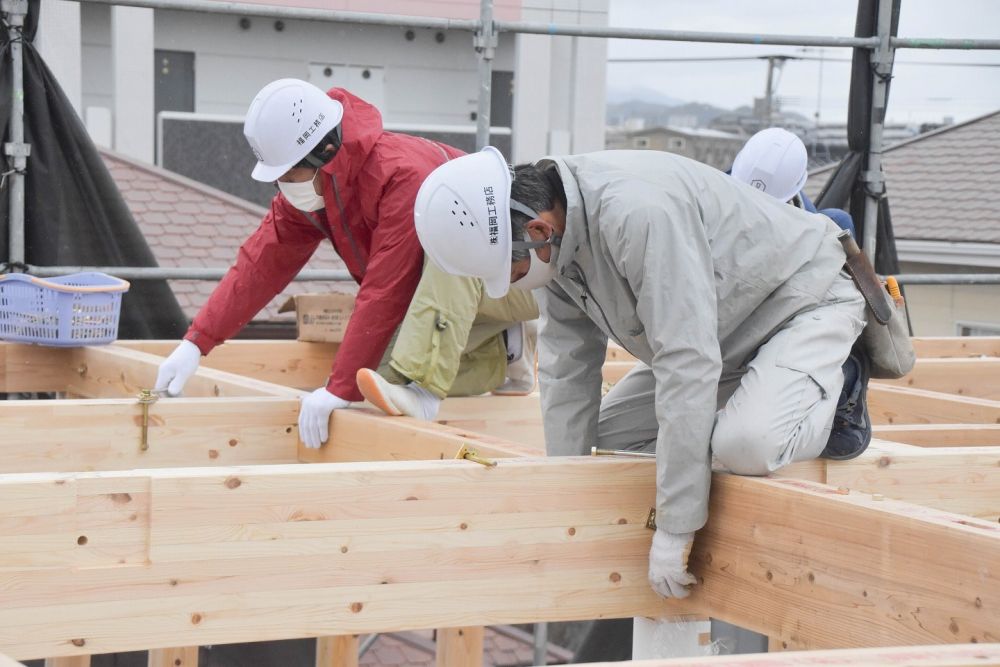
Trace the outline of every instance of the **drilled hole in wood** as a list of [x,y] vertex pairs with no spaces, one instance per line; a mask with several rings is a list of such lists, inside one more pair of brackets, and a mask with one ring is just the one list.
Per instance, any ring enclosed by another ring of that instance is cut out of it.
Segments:
[[84,535],[82,535],[77,538],[77,544],[81,546],[86,545],[88,542],[88,538]]
[[[231,439],[227,442],[230,447],[234,447],[238,445],[238,440],[236,439]],[[291,430],[290,428],[285,432],[289,432]]]

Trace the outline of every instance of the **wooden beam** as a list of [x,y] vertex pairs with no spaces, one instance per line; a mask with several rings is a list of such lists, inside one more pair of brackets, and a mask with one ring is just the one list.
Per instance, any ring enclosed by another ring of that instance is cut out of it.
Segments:
[[141,451],[142,408],[134,399],[0,401],[0,424],[4,425],[4,434],[0,441],[0,473],[128,470],[138,468],[292,463],[297,461],[298,434],[297,429],[299,400],[271,397],[201,399],[162,399],[149,406],[148,449]]
[[955,357],[1000,357],[1000,337],[914,337],[913,342],[918,358]]
[[[151,389],[155,383],[158,368],[163,358],[142,352],[117,347],[91,348],[74,348],[72,359],[72,372],[67,391],[85,398],[116,398],[133,397],[142,389]],[[200,368],[185,386],[184,395],[189,397],[250,396],[275,396],[298,397],[301,393],[290,388],[207,368]]]
[[655,498],[653,461],[580,458],[514,458],[491,468],[464,461],[411,462],[0,476],[0,591],[0,650],[19,658],[387,631],[556,620],[689,614],[710,615],[778,638],[792,646],[826,647],[993,640],[1000,625],[1000,579],[990,570],[1000,559],[1000,527],[982,521],[797,480],[715,476],[710,523],[698,536],[692,564],[702,581],[687,602],[662,602],[645,580],[650,538],[644,519]]
[[359,635],[344,635],[318,638],[315,667],[357,667],[359,663]]
[[963,645],[905,646],[890,648],[828,650],[818,651],[797,651],[766,654],[725,655],[695,658],[685,658],[582,664],[578,667],[680,667],[684,666],[727,667],[813,667],[820,665],[827,667],[974,667],[980,665],[994,666],[1000,664],[1000,644],[961,644]]
[[915,424],[948,423],[1000,424],[1000,401],[958,396],[925,390],[899,387],[873,382],[869,386],[868,395],[869,413],[873,424]]
[[[330,373],[333,360],[339,347],[338,343],[317,343],[292,340],[233,340],[214,348],[210,354],[202,359],[202,366],[213,369],[250,377],[263,381],[306,390],[314,389],[325,384]],[[179,341],[118,341],[115,346],[167,357]]]
[[148,658],[148,667],[198,667],[199,659],[199,647],[195,646],[185,647],[158,649],[150,650]]
[[883,440],[890,440],[925,447],[960,447],[983,446],[1000,446],[1000,424],[921,424],[917,425],[905,424],[881,425],[873,426],[874,436]]
[[436,631],[436,663],[437,667],[482,667],[483,661],[485,627],[462,627],[458,628],[441,628]]
[[636,361],[606,361],[602,368],[604,382],[614,384],[621,380],[635,365]]
[[51,348],[29,345],[0,342],[0,393],[33,392],[63,392],[70,377],[72,350],[68,348]]
[[462,430],[490,436],[532,447],[538,452],[544,452],[545,445],[539,394],[535,393],[527,396],[494,396],[449,398],[443,402],[435,422]]
[[70,656],[51,658],[45,658],[44,667],[90,667],[91,663],[91,656],[88,655],[78,656]]
[[927,507],[995,522],[1000,518],[1000,447],[938,448],[907,447],[896,449],[876,441],[863,455],[850,461],[831,461],[822,459],[790,465],[779,471],[776,476],[813,480],[837,488],[850,490],[908,502]]
[[903,378],[895,380],[878,380],[882,384],[910,387],[952,394],[996,400],[1000,400],[1000,357],[993,358],[929,359],[918,359],[912,371]]
[[463,445],[472,447],[482,456],[490,458],[502,458],[522,456],[536,456],[542,453],[538,448],[522,445],[466,430],[404,417],[387,417],[373,410],[350,409],[334,411],[331,417],[329,442],[319,449],[311,449],[299,445],[299,461],[311,463],[436,460],[454,458]]

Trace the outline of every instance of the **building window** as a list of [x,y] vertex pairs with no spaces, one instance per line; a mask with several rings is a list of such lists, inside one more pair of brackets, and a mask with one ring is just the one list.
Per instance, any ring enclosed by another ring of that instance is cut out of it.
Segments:
[[635,148],[648,148],[649,144],[649,139],[644,137],[643,137],[633,139],[633,144]]
[[668,145],[670,150],[682,150],[685,146],[685,142],[683,138],[671,138]]
[[956,322],[956,333],[960,336],[1000,336],[1000,323],[991,323],[961,322]]

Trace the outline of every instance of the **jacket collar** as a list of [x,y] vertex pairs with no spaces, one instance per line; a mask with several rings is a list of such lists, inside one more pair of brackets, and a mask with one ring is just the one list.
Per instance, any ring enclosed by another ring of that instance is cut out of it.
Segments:
[[571,169],[563,158],[545,158],[555,164],[561,178],[566,197],[566,221],[557,263],[557,268],[560,275],[565,275],[573,263],[577,261],[577,255],[590,251],[589,227],[586,213],[580,191]]

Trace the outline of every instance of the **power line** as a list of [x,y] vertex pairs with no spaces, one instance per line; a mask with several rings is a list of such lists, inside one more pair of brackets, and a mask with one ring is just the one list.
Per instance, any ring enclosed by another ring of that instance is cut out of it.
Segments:
[[[630,64],[647,63],[698,62],[740,61],[777,59],[822,62],[829,62],[850,63],[854,61],[849,58],[823,58],[812,56],[799,56],[778,54],[766,56],[734,56],[700,57],[652,58],[608,58],[607,63],[621,63]],[[1000,62],[946,62],[924,61],[910,61],[895,59],[894,65],[940,66],[947,67],[1000,67]]]

